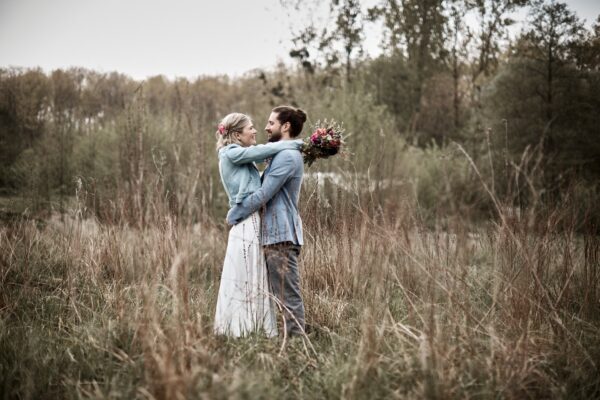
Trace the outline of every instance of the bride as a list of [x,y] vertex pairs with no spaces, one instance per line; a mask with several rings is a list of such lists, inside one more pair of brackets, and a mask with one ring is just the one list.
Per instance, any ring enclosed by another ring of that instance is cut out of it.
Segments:
[[[214,329],[215,333],[238,337],[254,332],[264,332],[269,338],[277,335],[275,315],[268,285],[266,265],[263,250],[259,240],[261,226],[260,215],[258,211],[230,229],[217,302]],[[261,162],[285,149],[301,149],[302,140],[274,142],[263,145],[256,145],[256,131],[251,120],[246,114],[232,113],[223,118],[216,133],[220,176],[229,200],[230,208],[261,187],[260,174],[254,162]]]

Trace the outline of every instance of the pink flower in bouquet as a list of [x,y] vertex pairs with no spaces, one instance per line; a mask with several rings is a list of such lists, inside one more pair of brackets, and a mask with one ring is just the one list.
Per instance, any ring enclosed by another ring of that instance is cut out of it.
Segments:
[[332,156],[338,154],[341,150],[344,144],[343,135],[344,130],[342,126],[332,121],[317,122],[315,129],[309,138],[305,142],[303,149],[304,157],[304,161],[310,166],[315,160]]

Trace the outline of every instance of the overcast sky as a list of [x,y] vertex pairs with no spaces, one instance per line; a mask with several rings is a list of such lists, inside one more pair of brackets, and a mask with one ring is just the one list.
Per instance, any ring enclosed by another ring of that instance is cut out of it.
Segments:
[[[276,0],[0,0],[0,67],[16,66],[25,67],[41,66],[45,70],[75,66],[81,66],[106,72],[115,70],[139,79],[154,75],[163,74],[171,78],[176,76],[195,77],[199,75],[225,74],[238,75],[255,68],[273,67],[278,61],[289,62],[292,32],[289,12]],[[590,24],[600,13],[600,0],[566,0],[572,9]],[[368,53],[376,52],[379,39],[370,34],[366,45]]]

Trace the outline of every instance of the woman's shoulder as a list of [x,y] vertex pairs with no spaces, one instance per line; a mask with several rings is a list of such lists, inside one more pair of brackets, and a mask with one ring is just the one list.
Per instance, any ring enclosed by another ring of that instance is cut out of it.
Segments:
[[230,149],[238,147],[240,147],[242,146],[236,143],[231,143],[219,149],[219,153],[224,152],[225,152]]
[[230,150],[237,147],[242,147],[238,144],[232,143],[234,144],[229,144],[223,147],[218,150],[218,156],[220,157],[225,154]]

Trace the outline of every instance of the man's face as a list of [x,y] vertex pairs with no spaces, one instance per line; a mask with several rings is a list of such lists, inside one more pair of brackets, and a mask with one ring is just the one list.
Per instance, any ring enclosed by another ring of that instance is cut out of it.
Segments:
[[267,137],[269,142],[276,142],[281,140],[282,136],[281,129],[282,125],[277,118],[278,113],[272,112],[269,117],[265,130],[267,133]]

